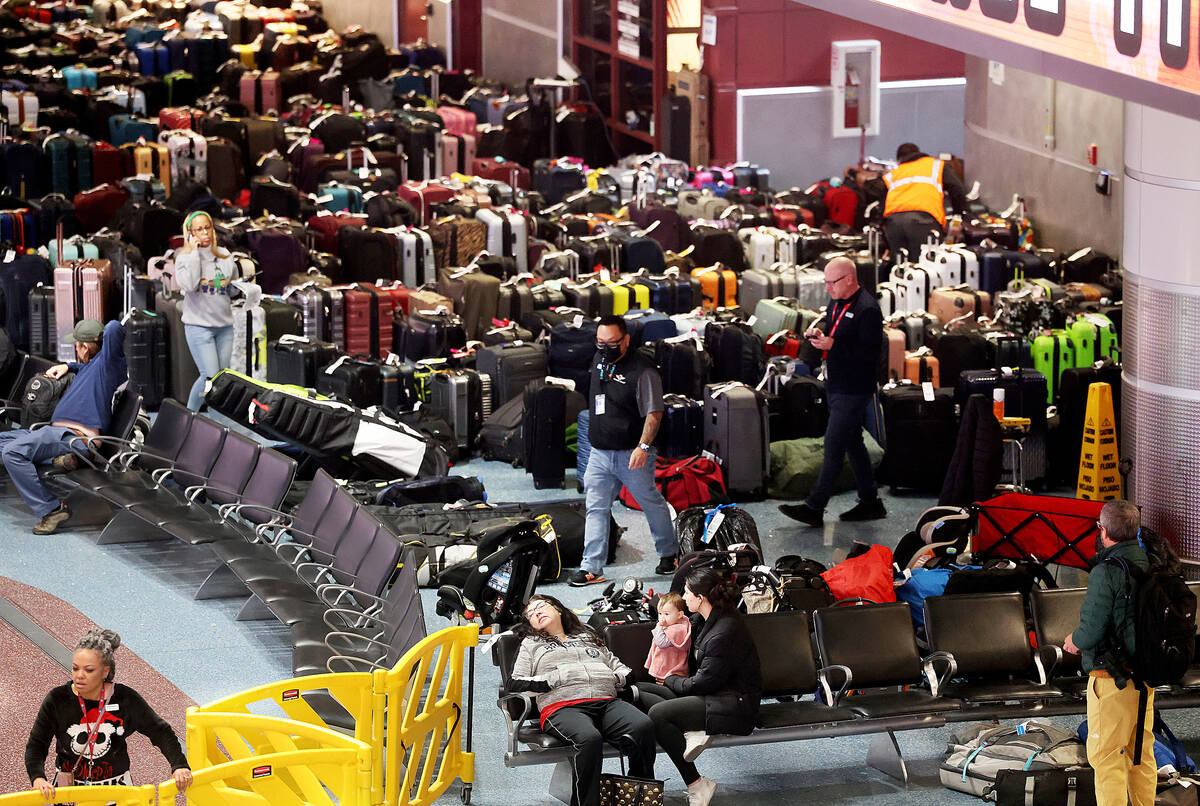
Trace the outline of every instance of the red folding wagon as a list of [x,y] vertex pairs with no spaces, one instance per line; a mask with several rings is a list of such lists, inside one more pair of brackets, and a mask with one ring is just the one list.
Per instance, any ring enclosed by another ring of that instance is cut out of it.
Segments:
[[975,504],[978,514],[977,532],[972,541],[973,554],[981,558],[1032,559],[1046,565],[1053,563],[1089,570],[1097,531],[1097,521],[1104,502],[1016,493],[1009,493]]

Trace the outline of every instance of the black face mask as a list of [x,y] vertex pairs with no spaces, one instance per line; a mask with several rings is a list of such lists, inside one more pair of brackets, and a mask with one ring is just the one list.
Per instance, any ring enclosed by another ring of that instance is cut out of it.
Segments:
[[1107,547],[1103,544],[1101,534],[1098,532],[1095,539],[1095,552],[1098,553],[1105,549]]
[[597,347],[603,362],[609,364],[614,364],[621,358],[622,352],[622,348],[620,344],[611,344],[605,343],[603,344],[598,344]]

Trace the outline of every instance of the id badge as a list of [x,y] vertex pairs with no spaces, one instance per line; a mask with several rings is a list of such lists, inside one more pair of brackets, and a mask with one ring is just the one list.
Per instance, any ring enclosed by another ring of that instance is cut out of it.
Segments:
[[605,394],[602,393],[595,396],[595,400],[594,411],[595,415],[600,416],[605,414]]

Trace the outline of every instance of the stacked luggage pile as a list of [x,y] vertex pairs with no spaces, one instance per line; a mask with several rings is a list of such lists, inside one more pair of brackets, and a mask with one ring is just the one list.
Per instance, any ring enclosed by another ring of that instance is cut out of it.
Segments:
[[[70,349],[70,326],[86,315],[104,319],[129,311],[130,381],[151,408],[167,397],[183,400],[196,374],[184,338],[172,265],[185,215],[203,209],[214,218],[219,243],[237,254],[245,296],[235,304],[235,382],[306,400],[374,410],[439,442],[451,459],[480,453],[525,466],[538,487],[563,485],[569,429],[586,455],[586,428],[571,429],[585,406],[597,316],[625,316],[637,347],[654,355],[670,395],[659,446],[672,459],[703,454],[716,458],[725,488],[736,497],[764,494],[770,480],[770,440],[820,437],[826,420],[817,358],[800,335],[826,302],[821,267],[834,253],[854,259],[863,284],[894,314],[903,349],[881,355],[881,379],[900,383],[884,399],[896,422],[954,420],[953,391],[936,388],[932,408],[892,404],[912,391],[904,380],[976,391],[978,373],[1009,356],[998,334],[1011,332],[1047,378],[1045,404],[1102,356],[1114,356],[1120,297],[1103,260],[1054,259],[986,245],[931,247],[914,262],[892,266],[878,258],[878,231],[864,220],[868,201],[848,183],[773,193],[768,171],[751,164],[692,166],[654,154],[613,154],[596,109],[569,102],[557,107],[535,84],[512,89],[469,72],[446,69],[443,53],[421,42],[394,50],[357,26],[340,32],[329,29],[316,0],[265,8],[241,1],[17,4],[1,14],[5,60],[0,270],[9,333],[18,349],[63,358]],[[983,236],[1003,240],[1013,227],[980,227]],[[376,428],[382,415],[372,413],[355,425]],[[888,445],[900,457],[904,436]]]

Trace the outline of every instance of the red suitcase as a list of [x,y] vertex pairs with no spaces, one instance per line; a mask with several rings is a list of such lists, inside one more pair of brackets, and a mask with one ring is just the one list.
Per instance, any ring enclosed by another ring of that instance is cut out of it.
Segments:
[[392,339],[392,325],[394,317],[394,311],[401,301],[401,295],[396,293],[390,288],[385,289],[374,284],[360,283],[355,286],[374,295],[374,304],[377,310],[378,351],[374,355],[382,360],[391,353]]
[[453,189],[436,183],[416,182],[402,184],[397,191],[398,195],[413,206],[420,214],[422,224],[427,223],[432,217],[432,205],[453,199],[457,192]]
[[123,156],[119,149],[105,141],[95,141],[92,147],[92,176],[93,186],[109,183],[118,183],[125,177]]
[[185,107],[166,107],[160,110],[158,118],[160,131],[186,129],[192,129],[192,123],[191,110]]
[[471,173],[479,177],[504,182],[515,188],[526,190],[530,189],[531,183],[531,177],[529,169],[514,162],[503,161],[492,158],[476,158],[471,161]]
[[[380,294],[372,284],[358,284],[344,288],[342,296],[343,304],[344,351],[351,356],[374,357],[385,357],[391,352],[393,299],[390,293]],[[386,309],[386,318],[382,315]]]
[[309,219],[307,223],[307,228],[312,235],[317,250],[338,256],[338,233],[341,228],[349,226],[360,228],[367,228],[367,221],[366,216],[342,212],[336,213],[324,211]]

